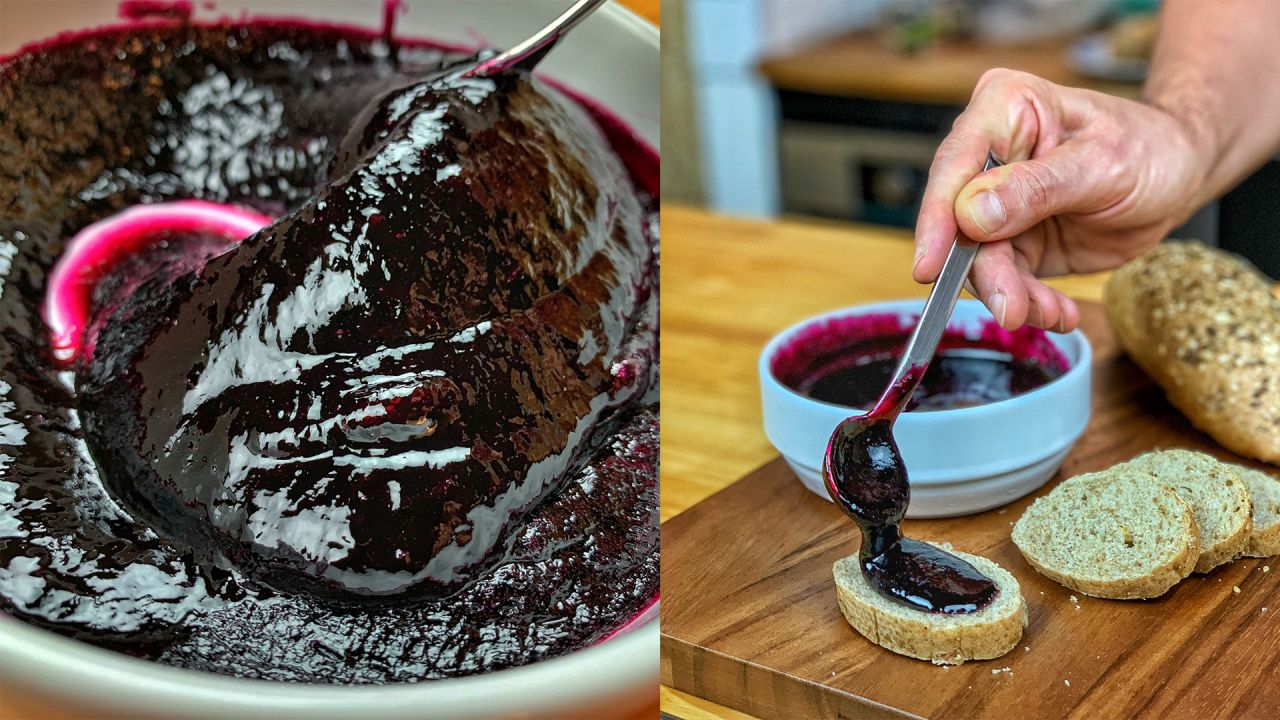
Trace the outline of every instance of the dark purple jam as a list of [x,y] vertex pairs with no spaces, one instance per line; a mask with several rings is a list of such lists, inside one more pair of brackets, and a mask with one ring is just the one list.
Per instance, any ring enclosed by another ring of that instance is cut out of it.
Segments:
[[870,414],[858,422],[845,422],[838,428],[829,445],[823,471],[828,491],[834,502],[857,524],[861,534],[859,557],[864,577],[882,595],[896,602],[921,611],[937,613],[971,613],[986,607],[998,596],[998,586],[970,563],[935,546],[904,537],[900,533],[900,524],[909,504],[910,490],[906,471],[892,433],[892,421]]
[[[51,630],[162,663],[256,678],[333,683],[411,681],[485,672],[553,656],[600,641],[646,609],[658,591],[657,158],[610,115],[523,72],[455,81],[448,73],[468,58],[425,44],[395,43],[354,30],[261,22],[198,27],[172,22],[67,37],[0,62],[0,585],[0,609]],[[59,363],[40,315],[47,275],[78,230],[128,207],[183,199],[231,204],[279,219],[238,244],[200,231],[167,231],[93,268],[92,302],[74,360]]]
[[[1046,384],[1058,376],[1053,371],[1034,361],[1016,359],[1006,354],[987,351],[953,350],[935,356],[907,405],[906,410],[932,411],[977,406],[1011,398]],[[843,362],[833,363],[802,385],[793,389],[817,400],[851,408],[869,408],[874,404],[891,378],[898,361],[896,357],[851,355]]]
[[[1009,332],[990,322],[975,337],[958,326],[949,328],[921,381],[905,407],[907,411],[931,411],[982,405],[1014,397],[1042,386],[1061,376],[1067,369],[1066,359],[1041,330],[1029,327]],[[820,401],[856,409],[869,409],[877,402],[891,378],[911,330],[912,319],[888,314],[831,320],[805,329],[774,358],[774,374],[790,389]]]
[[[833,433],[824,460],[824,478],[831,500],[857,524],[861,535],[859,557],[864,577],[881,595],[908,607],[933,613],[971,613],[989,606],[998,595],[998,587],[972,564],[936,546],[901,536],[900,525],[911,499],[908,475],[891,430],[899,412],[912,409],[942,409],[994,402],[1046,384],[1067,371],[1066,359],[1041,330],[1027,327],[1013,333],[988,322],[976,333],[957,327],[948,328],[932,364],[910,368],[903,382],[888,386],[915,319],[892,313],[826,320],[804,329],[777,353],[771,369],[786,386],[820,400],[869,411],[844,421]],[[921,380],[908,398],[910,380]]]

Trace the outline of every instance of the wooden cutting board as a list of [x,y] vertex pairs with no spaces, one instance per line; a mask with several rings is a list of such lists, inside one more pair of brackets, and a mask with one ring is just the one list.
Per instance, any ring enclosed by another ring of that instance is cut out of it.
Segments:
[[1164,400],[1163,393],[1116,348],[1099,305],[1082,306],[1082,327],[1095,347],[1092,419],[1056,477],[1035,495],[978,516],[905,522],[907,536],[938,541],[994,559],[1018,578],[1028,606],[1030,622],[1017,648],[1002,658],[946,668],[899,656],[872,644],[847,625],[837,608],[831,572],[832,562],[855,551],[856,528],[830,503],[806,490],[779,458],[662,525],[662,683],[762,718],[917,716],[936,718],[1273,718],[1280,717],[1280,697],[1275,678],[1280,665],[1280,559],[1236,561],[1203,576],[1189,577],[1162,598],[1151,601],[1107,601],[1076,594],[1036,573],[1010,541],[1011,526],[1030,502],[1065,477],[1106,467],[1153,448],[1190,447],[1242,463],[1193,427]]

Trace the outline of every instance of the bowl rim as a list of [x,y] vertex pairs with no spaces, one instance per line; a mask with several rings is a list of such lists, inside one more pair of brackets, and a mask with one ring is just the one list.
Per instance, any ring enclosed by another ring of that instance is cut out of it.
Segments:
[[[380,719],[419,718],[427,715],[469,718],[564,709],[648,691],[659,676],[658,598],[637,619],[641,624],[583,649],[516,667],[461,677],[387,684],[333,685],[250,679],[160,664],[82,642],[36,626],[0,609],[0,676],[20,687],[81,704],[92,703],[104,711],[125,709],[146,713],[165,712],[167,717],[225,717],[275,713],[318,720],[364,716],[375,706]],[[596,16],[659,54],[661,46],[661,29],[626,7],[611,1],[600,8]],[[255,19],[287,19],[289,15],[267,11],[251,15]],[[0,60],[21,54],[30,45],[26,42]],[[122,22],[98,25],[94,28],[128,24]],[[112,698],[108,708],[102,705],[104,696]]]
[[[1076,329],[1066,334],[1057,334],[1062,343],[1050,338],[1068,354],[1069,369],[1057,378],[1034,389],[1014,397],[982,405],[917,413],[904,413],[899,420],[917,428],[944,422],[959,422],[979,424],[995,415],[1003,416],[1022,412],[1065,387],[1079,382],[1092,371],[1093,352],[1089,341],[1082,331]],[[769,339],[760,354],[757,365],[764,391],[785,398],[789,402],[823,416],[842,419],[859,414],[861,410],[812,399],[799,393],[782,383],[773,373],[772,359],[782,345],[808,326],[830,319],[863,315],[876,312],[920,312],[923,307],[924,297],[871,302],[837,309],[808,317],[790,325]],[[912,477],[912,485],[931,486],[960,485],[973,480],[1019,469],[1074,443],[1080,437],[1080,432],[1063,436],[1061,443],[1056,443],[1042,452],[1008,457],[980,465],[968,465],[950,472],[944,477]],[[958,301],[957,306],[975,307],[985,312],[985,306],[975,299],[965,298]],[[1074,360],[1069,355],[1071,350],[1076,351]],[[1063,343],[1071,344],[1069,348],[1063,348]],[[804,467],[809,465],[797,459]]]
[[[773,373],[772,358],[783,343],[807,327],[825,320],[864,315],[877,311],[899,310],[913,304],[923,310],[924,298],[881,301],[838,309],[812,316],[793,324],[776,334],[769,340],[760,354],[758,367],[761,377],[787,395],[807,404],[844,412],[848,415],[855,415],[865,410],[817,400],[801,394],[780,381]],[[1078,357],[1073,361],[1068,357],[1069,367],[1063,374],[1033,389],[1016,396],[980,405],[931,411],[924,413],[903,413],[902,419],[913,418],[920,423],[924,417],[967,418],[979,419],[983,415],[1001,411],[1031,402],[1055,387],[1091,368],[1092,360],[1092,348],[1086,336],[1078,328],[1057,336],[1073,343]],[[963,298],[956,304],[975,305],[985,308],[977,299]]]
[[324,710],[318,717],[350,716],[366,710],[376,701],[381,718],[419,717],[424,705],[446,708],[479,708],[484,716],[529,710],[528,698],[563,695],[551,680],[576,674],[591,675],[590,694],[603,699],[654,679],[658,673],[658,620],[653,618],[631,631],[587,648],[525,665],[482,674],[418,682],[348,685],[287,682],[245,678],[172,666],[127,655],[56,634],[0,610],[0,665],[5,675],[22,677],[23,686],[50,691],[79,702],[98,701],[104,693],[131,686],[137,694],[117,701],[124,707],[148,708],[155,704],[177,702],[198,703],[201,715],[251,711],[284,710],[309,713]]

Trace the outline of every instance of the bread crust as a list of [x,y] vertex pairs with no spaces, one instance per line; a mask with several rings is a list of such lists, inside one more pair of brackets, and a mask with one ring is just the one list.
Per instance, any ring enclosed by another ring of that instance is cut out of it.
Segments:
[[1105,312],[1120,346],[1165,392],[1170,402],[1197,427],[1234,452],[1275,464],[1280,460],[1280,304],[1271,294],[1270,282],[1246,262],[1228,253],[1193,242],[1165,242],[1114,272],[1103,290]]
[[1089,596],[1106,599],[1137,600],[1156,598],[1164,594],[1193,571],[1199,554],[1199,542],[1193,530],[1183,550],[1169,563],[1158,568],[1152,574],[1142,577],[1121,579],[1113,581],[1094,581],[1054,570],[1041,562],[1034,554],[1021,547],[1024,557],[1037,571],[1064,586]]
[[[1171,449],[1146,453],[1112,468],[1114,470],[1129,468],[1150,474],[1153,478],[1170,486],[1191,508],[1198,523],[1203,514],[1214,514],[1214,505],[1220,504],[1229,533],[1221,537],[1213,537],[1209,527],[1200,527],[1200,554],[1193,572],[1205,573],[1237,557],[1245,550],[1253,531],[1253,510],[1248,485],[1236,466],[1222,462],[1205,453],[1184,449]],[[1212,492],[1214,502],[1203,508],[1197,506],[1196,489]],[[1191,486],[1191,490],[1184,491],[1183,486]]]
[[[1243,557],[1261,558],[1280,555],[1280,521],[1274,512],[1266,512],[1261,509],[1262,504],[1280,505],[1276,498],[1280,496],[1280,480],[1266,473],[1249,467],[1236,465],[1234,469],[1240,474],[1250,489],[1253,514],[1253,527],[1247,543],[1239,555]],[[1259,518],[1265,516],[1267,521],[1259,523]]]
[[1063,482],[1049,494],[1036,500],[1016,523],[1012,535],[1012,540],[1029,564],[1043,575],[1066,587],[1093,597],[1124,600],[1147,599],[1161,596],[1193,571],[1200,556],[1199,532],[1191,507],[1172,487],[1153,478],[1141,481],[1142,486],[1149,484],[1151,493],[1162,493],[1178,510],[1178,516],[1175,520],[1181,538],[1176,546],[1177,552],[1167,561],[1141,576],[1109,578],[1092,578],[1084,577],[1056,568],[1037,553],[1036,545],[1026,534],[1028,522],[1034,522],[1036,507],[1056,502],[1055,494],[1064,488],[1083,483],[1106,483],[1110,481],[1110,472],[1121,466],[1110,470],[1073,477]]
[[972,564],[996,583],[1000,593],[992,605],[975,613],[942,615],[915,610],[883,598],[864,578],[856,554],[837,561],[833,567],[838,605],[846,621],[863,636],[882,647],[903,655],[940,664],[960,664],[966,661],[992,659],[1004,655],[1016,646],[1027,623],[1027,608],[1016,579],[997,564],[983,557],[953,550],[948,550]]

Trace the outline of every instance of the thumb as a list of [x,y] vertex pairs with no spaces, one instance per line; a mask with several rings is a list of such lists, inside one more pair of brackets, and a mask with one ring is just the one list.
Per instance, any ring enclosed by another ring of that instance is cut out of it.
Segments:
[[1082,150],[1063,144],[1038,158],[1016,162],[982,173],[967,184],[957,197],[954,210],[959,229],[968,237],[976,241],[990,241],[1012,238],[1053,215],[1092,209],[1099,184],[1092,181],[1092,167],[1084,160]]

